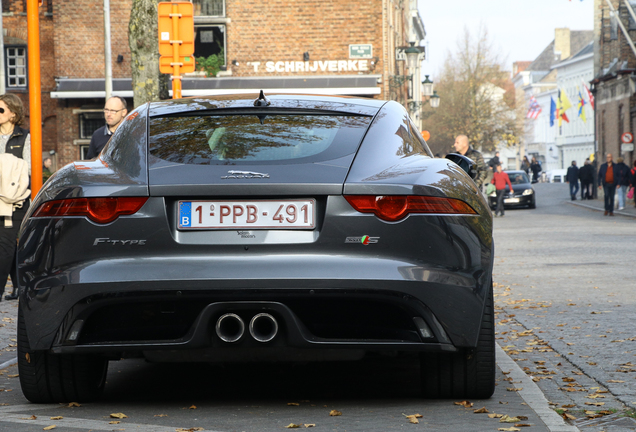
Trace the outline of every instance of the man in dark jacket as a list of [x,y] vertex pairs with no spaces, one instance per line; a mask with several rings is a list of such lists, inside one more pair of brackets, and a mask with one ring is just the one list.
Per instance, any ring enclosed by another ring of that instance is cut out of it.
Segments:
[[629,187],[630,182],[629,181],[630,168],[624,163],[624,159],[622,157],[618,157],[615,165],[616,175],[616,179],[617,191],[619,200],[618,209],[623,210],[625,206],[627,190]]
[[480,191],[482,190],[482,186],[488,173],[488,169],[480,152],[474,149],[469,145],[469,141],[467,135],[458,135],[454,144],[455,151],[473,160],[477,172],[477,176],[474,180]]
[[594,169],[590,162],[590,159],[585,159],[584,166],[579,169],[579,177],[581,185],[581,200],[593,198],[593,189],[592,185],[594,180]]
[[600,167],[598,176],[599,184],[599,188],[603,186],[604,195],[605,215],[613,216],[614,202],[614,197],[616,190],[617,180],[615,172],[615,164],[613,162],[612,154],[608,153],[606,157],[606,163],[603,163]]
[[571,200],[576,200],[576,195],[579,189],[579,169],[576,164],[576,161],[572,161],[571,165],[568,169],[566,175],[566,181],[570,186],[570,190]]

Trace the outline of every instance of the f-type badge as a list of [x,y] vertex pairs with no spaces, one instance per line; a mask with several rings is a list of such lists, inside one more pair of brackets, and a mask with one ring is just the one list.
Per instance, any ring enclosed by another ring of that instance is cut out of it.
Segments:
[[378,243],[380,237],[371,237],[367,235],[363,235],[365,236],[353,237],[346,237],[345,242],[346,243],[361,243],[364,245],[366,245]]
[[222,176],[221,179],[249,179],[266,178],[270,178],[270,175],[266,173],[251,172],[247,171],[242,171],[230,170],[227,176]]

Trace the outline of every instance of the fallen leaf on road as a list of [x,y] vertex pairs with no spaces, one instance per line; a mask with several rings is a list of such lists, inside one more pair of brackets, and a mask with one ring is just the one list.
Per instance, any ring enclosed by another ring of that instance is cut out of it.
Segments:
[[516,427],[529,427],[533,426],[530,424],[520,423],[513,425]]
[[331,410],[329,414],[331,416],[341,416],[342,414],[343,413],[337,410]]
[[302,426],[299,424],[290,423],[289,425],[285,426],[285,428],[299,428]]
[[38,418],[34,415],[33,415],[30,417],[21,418],[19,419],[26,420],[35,420]]
[[473,406],[473,403],[470,402],[466,400],[459,402],[454,402],[455,405],[458,405],[463,406],[467,408],[469,408]]
[[82,405],[76,402],[70,402],[67,407],[79,407]]
[[563,417],[570,420],[575,420],[578,419],[574,416],[570,414],[566,413],[565,414],[564,412]]
[[507,391],[512,391],[510,392],[516,391],[520,391],[524,389],[522,388],[507,388]]
[[592,394],[585,397],[588,398],[593,399],[600,398],[605,398],[605,396],[598,394],[594,393],[596,394]]
[[14,374],[12,375],[7,375],[7,377],[12,378],[20,377],[19,376],[19,374]]
[[565,382],[575,382],[576,380],[572,378],[568,377],[564,377],[561,379]]
[[52,426],[48,426],[42,429],[45,430],[47,431],[56,428],[56,425],[50,425]]
[[505,415],[501,417],[499,421],[502,422],[508,423],[512,423],[519,422],[521,419],[517,417],[511,417],[507,415]]
[[119,419],[128,418],[128,416],[122,413],[111,413],[110,416],[112,418],[117,418]]
[[154,415],[154,417],[168,417],[168,415],[164,414],[160,414],[158,415]]
[[121,423],[121,421],[110,421],[109,424],[117,424]]
[[192,405],[187,409],[197,409],[196,405]]
[[576,406],[575,404],[569,404],[565,405],[561,405],[562,408],[572,408]]
[[189,432],[202,431],[205,429],[201,427],[192,427],[194,428],[183,429],[185,428],[180,428],[176,429],[176,432]]
[[504,416],[501,414],[491,413],[493,414],[488,414],[488,417],[491,418],[500,418]]
[[473,411],[475,413],[489,413],[489,411],[484,407],[481,408]]
[[[55,417],[50,417],[50,420],[60,420],[64,418],[63,416],[53,416]],[[34,420],[35,418],[35,416],[31,416],[33,417]]]
[[598,406],[602,406],[606,403],[602,402],[585,402],[585,405]]
[[513,427],[509,427],[511,428],[498,428],[498,431],[506,431],[511,432],[520,431],[520,429]]
[[611,383],[623,383],[626,381],[620,380],[609,380],[606,382]]
[[305,428],[315,427],[317,425],[315,424],[304,424]]
[[299,403],[291,402],[292,403],[287,403],[288,406],[297,406],[301,405]]

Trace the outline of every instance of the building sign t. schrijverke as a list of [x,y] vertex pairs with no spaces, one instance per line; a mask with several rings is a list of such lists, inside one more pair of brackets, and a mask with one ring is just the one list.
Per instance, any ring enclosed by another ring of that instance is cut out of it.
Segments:
[[336,60],[314,61],[268,61],[263,64],[262,62],[248,62],[247,65],[253,67],[255,72],[280,73],[290,73],[323,72],[360,72],[369,71],[368,59],[361,60]]

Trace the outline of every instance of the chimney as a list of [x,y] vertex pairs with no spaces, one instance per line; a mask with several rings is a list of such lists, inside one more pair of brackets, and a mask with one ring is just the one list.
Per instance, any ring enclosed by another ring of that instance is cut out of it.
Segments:
[[570,32],[569,28],[555,28],[555,35],[554,52],[556,60],[564,60],[571,56],[570,47]]

